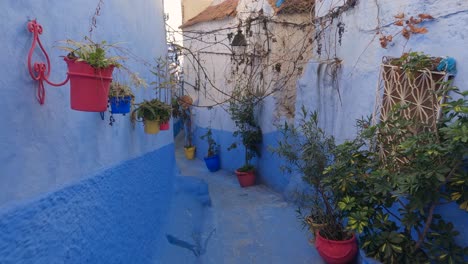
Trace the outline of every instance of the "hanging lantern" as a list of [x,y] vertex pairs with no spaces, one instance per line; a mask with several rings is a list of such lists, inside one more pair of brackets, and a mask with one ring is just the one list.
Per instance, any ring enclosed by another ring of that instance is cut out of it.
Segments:
[[247,41],[241,30],[239,29],[237,33],[234,37],[232,42],[231,43],[231,47],[232,45],[234,55],[239,55],[245,53],[247,45]]

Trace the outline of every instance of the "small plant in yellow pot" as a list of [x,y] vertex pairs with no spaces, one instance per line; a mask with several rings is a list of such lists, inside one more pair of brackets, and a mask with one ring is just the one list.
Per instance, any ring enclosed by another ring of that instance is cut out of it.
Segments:
[[194,159],[195,154],[195,150],[196,150],[195,146],[194,146],[190,144],[191,145],[188,145],[184,146],[184,151],[186,158],[190,160]]
[[160,122],[161,118],[165,118],[170,115],[171,110],[170,106],[162,102],[158,99],[154,99],[150,101],[146,101],[146,100],[139,104],[137,106],[132,112],[132,121],[142,121],[144,124],[144,129],[145,133],[150,134],[155,134],[159,133],[160,129]]
[[187,95],[185,95],[179,98],[178,99],[178,103],[180,106],[180,116],[183,121],[184,127],[184,151],[186,158],[190,160],[194,159],[195,153],[195,146],[193,146],[192,141],[192,123],[191,116],[192,118],[191,106],[193,102],[192,98]]

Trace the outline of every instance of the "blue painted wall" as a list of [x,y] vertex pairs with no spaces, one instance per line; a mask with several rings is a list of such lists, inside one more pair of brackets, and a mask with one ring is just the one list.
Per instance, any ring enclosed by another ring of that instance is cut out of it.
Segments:
[[[88,33],[91,18],[99,1],[94,0],[46,1],[6,0],[0,2],[2,13],[0,20],[0,30],[2,34],[2,44],[0,62],[3,66],[0,72],[0,97],[6,99],[3,105],[2,128],[0,132],[0,177],[0,207],[10,202],[32,198],[44,192],[58,189],[73,181],[85,178],[100,169],[105,169],[128,159],[137,157],[173,142],[172,133],[165,132],[155,136],[144,135],[142,124],[137,124],[136,129],[132,128],[129,117],[115,115],[116,122],[112,127],[108,125],[109,114],[106,114],[106,121],[101,121],[99,114],[74,111],[70,109],[69,96],[69,84],[61,87],[46,86],[46,104],[40,107],[35,97],[36,83],[30,78],[27,68],[27,56],[32,40],[32,35],[26,28],[28,18],[36,20],[45,27],[41,39],[51,58],[52,68],[51,80],[58,82],[65,80],[67,68],[62,56],[66,55],[64,51],[57,49],[60,45],[58,41],[68,39],[82,40]],[[165,33],[161,0],[144,0],[136,2],[123,0],[104,1],[93,37],[95,41],[106,40],[111,43],[122,42],[120,45],[133,53],[140,61],[130,60],[126,66],[137,73],[149,83],[156,80],[142,61],[152,62],[153,58],[166,55]],[[150,88],[140,88],[135,90],[137,95],[136,102],[154,95],[154,90]],[[125,80],[125,73],[116,70],[113,77],[118,80]],[[35,52],[35,60],[44,60],[40,53]]]
[[29,263],[149,263],[160,253],[158,249],[164,241],[155,239],[160,235],[169,206],[174,178],[174,159],[169,159],[174,153],[173,144],[140,157],[99,172],[91,177],[54,192],[44,194],[33,200],[14,207],[3,208],[0,212],[0,264]]
[[[133,129],[128,116],[114,115],[116,121],[112,127],[108,125],[108,114],[103,122],[98,113],[77,112],[70,109],[68,84],[59,88],[46,86],[46,105],[40,106],[35,97],[36,83],[31,80],[27,68],[27,55],[32,42],[32,34],[26,30],[28,19],[36,19],[45,29],[40,38],[51,58],[52,68],[51,80],[57,82],[65,80],[67,68],[61,57],[67,54],[56,48],[58,41],[67,39],[82,40],[89,32],[90,21],[99,0],[52,0],[46,1],[6,0],[0,2],[2,42],[0,53],[0,64],[4,66],[0,72],[0,97],[4,98],[0,135],[0,256],[0,263],[149,263],[153,254],[157,254],[160,241],[155,238],[166,220],[165,216],[172,194],[174,171],[173,131],[162,132],[157,135],[146,135],[140,122]],[[126,66],[150,83],[156,80],[144,63],[167,54],[162,0],[141,0],[137,1],[117,0],[105,1],[91,38],[96,41],[106,40],[110,43],[123,42],[119,45],[130,51],[135,59],[127,62]],[[150,88],[135,90],[137,102],[154,97],[154,90]],[[116,70],[113,78],[124,82],[127,78],[123,72]],[[33,61],[44,60],[43,56],[36,50]]]

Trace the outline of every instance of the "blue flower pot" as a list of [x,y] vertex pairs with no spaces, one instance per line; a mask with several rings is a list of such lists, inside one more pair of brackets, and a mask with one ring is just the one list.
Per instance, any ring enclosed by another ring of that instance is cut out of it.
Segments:
[[122,98],[120,97],[111,97],[110,99],[111,109],[111,113],[114,114],[125,114],[130,112],[131,104],[131,96],[127,96]]
[[219,155],[215,155],[213,156],[204,158],[205,162],[206,165],[209,171],[212,172],[218,171],[220,168],[220,162]]

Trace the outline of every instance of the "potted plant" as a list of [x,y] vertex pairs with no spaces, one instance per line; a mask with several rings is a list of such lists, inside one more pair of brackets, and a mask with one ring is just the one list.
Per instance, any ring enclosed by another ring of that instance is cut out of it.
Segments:
[[158,99],[154,99],[150,101],[146,101],[146,100],[139,104],[137,106],[132,112],[132,122],[141,120],[144,124],[144,129],[145,133],[150,134],[157,134],[160,130],[160,124],[161,116],[167,116],[171,110],[169,106]]
[[302,106],[302,117],[297,127],[286,123],[279,128],[283,137],[278,143],[277,147],[271,149],[273,153],[277,154],[285,160],[285,165],[280,168],[287,173],[299,173],[302,177],[303,181],[309,185],[305,190],[306,194],[299,200],[301,207],[308,209],[304,215],[301,209],[298,210],[298,216],[302,223],[308,227],[315,237],[315,245],[319,253],[327,263],[347,263],[353,260],[357,255],[358,249],[355,234],[345,229],[343,222],[343,216],[338,207],[337,201],[332,191],[325,181],[323,172],[331,162],[331,154],[335,146],[333,137],[327,135],[318,125],[318,116],[316,112],[310,114]]
[[172,117],[176,119],[180,117],[182,113],[181,112],[181,105],[180,107],[178,98],[174,97],[171,99],[172,113]]
[[125,114],[130,112],[132,102],[134,99],[134,95],[132,91],[129,86],[115,81],[113,81],[110,86],[109,95],[109,100],[111,108],[111,114]]
[[368,119],[358,122],[360,130],[357,137],[338,146],[334,152],[334,162],[326,171],[327,184],[331,189],[338,201],[339,209],[348,220],[346,228],[360,233],[360,241],[364,250],[368,256],[386,263],[466,263],[468,248],[463,248],[455,242],[458,231],[454,230],[454,225],[437,213],[439,207],[455,201],[462,210],[468,211],[468,175],[462,160],[466,158],[468,137],[466,130],[468,123],[466,112],[468,105],[466,98],[467,92],[461,93],[454,87],[437,92],[438,96],[446,97],[447,92],[459,93],[458,98],[444,103],[443,115],[434,126],[403,114],[407,106],[400,106],[389,113],[388,117],[373,126]]
[[160,124],[160,130],[169,130],[170,128],[170,121],[171,115],[172,109],[171,111],[171,106],[164,103],[165,104],[165,108],[163,109],[168,109],[168,111],[161,111],[159,112]]
[[[172,77],[172,72],[169,71],[170,64],[169,64],[167,59],[159,58],[155,58],[155,64],[150,71],[158,80],[150,83],[151,85],[155,85],[154,89],[155,89],[157,93],[163,101],[168,102],[169,105],[173,105],[172,104],[169,97],[175,88],[176,83]],[[160,130],[170,130],[170,125],[171,111],[168,115],[161,116],[160,125]]]
[[207,140],[208,146],[207,156],[204,159],[206,166],[210,172],[214,172],[219,170],[220,168],[220,163],[219,156],[217,152],[217,150],[219,146],[213,138],[211,128],[209,128],[205,134],[200,137],[203,140]]
[[446,82],[451,74],[456,74],[456,64],[453,58],[432,57],[420,52],[408,52],[397,58],[384,57],[381,69],[379,95],[376,109],[379,109],[379,119],[386,119],[387,116],[396,105],[401,104],[408,105],[403,112],[405,115],[417,118],[424,122],[435,122],[440,113],[441,102],[434,92],[446,88]]
[[96,43],[85,37],[86,42],[79,42],[71,40],[66,40],[67,47],[59,47],[69,52],[64,59],[68,66],[68,74],[70,81],[70,96],[71,108],[78,111],[101,112],[106,111],[108,99],[109,89],[112,79],[112,74],[115,67],[121,67],[120,61],[124,58],[116,56],[108,56],[108,50],[116,46],[104,41],[100,43]]
[[191,107],[194,100],[188,95],[184,95],[180,97],[179,96],[178,100],[180,118],[182,119],[184,128],[184,151],[186,158],[190,160],[194,159],[195,155],[196,147],[192,143],[192,122],[191,118],[192,116]]
[[[255,107],[257,103],[255,96],[247,92],[240,94],[235,94],[230,102],[228,111],[237,128],[237,129],[233,134],[234,137],[240,137],[245,152],[244,159],[244,165],[236,170],[235,173],[241,187],[246,187],[254,185],[256,176],[255,173],[255,167],[251,162],[254,157],[261,155],[259,145],[262,141],[262,131],[255,118]],[[234,143],[227,149],[230,150],[237,148],[237,143]]]

